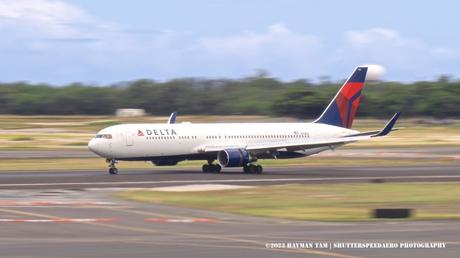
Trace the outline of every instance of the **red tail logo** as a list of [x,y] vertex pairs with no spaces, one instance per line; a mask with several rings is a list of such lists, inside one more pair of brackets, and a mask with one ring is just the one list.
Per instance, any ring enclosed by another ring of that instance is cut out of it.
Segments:
[[367,71],[367,67],[358,67],[349,78],[342,87],[336,96],[331,102],[328,106],[323,113],[315,122],[327,124],[345,128],[351,128],[353,123],[354,118],[359,105],[362,90],[364,86],[365,79]]
[[340,115],[342,123],[342,127],[347,128],[351,128],[358,107],[360,102],[361,93],[364,83],[356,82],[351,82],[346,84],[340,92],[335,101],[336,101]]

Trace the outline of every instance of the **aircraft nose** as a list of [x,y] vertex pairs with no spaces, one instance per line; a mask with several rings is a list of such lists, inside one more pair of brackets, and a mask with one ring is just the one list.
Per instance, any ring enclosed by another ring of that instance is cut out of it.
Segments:
[[106,142],[105,139],[100,139],[92,138],[88,143],[88,149],[99,156],[104,157],[108,157],[110,154],[110,143]]
[[99,139],[91,139],[88,144],[88,146],[89,150],[96,154],[100,156],[104,156],[104,155],[106,151],[102,143]]
[[89,150],[93,152],[93,153],[97,153],[96,141],[95,139],[91,139],[88,144],[88,146]]

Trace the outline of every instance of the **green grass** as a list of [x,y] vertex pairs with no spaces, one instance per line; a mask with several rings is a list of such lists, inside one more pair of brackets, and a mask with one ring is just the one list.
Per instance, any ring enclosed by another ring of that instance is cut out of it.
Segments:
[[66,146],[74,146],[79,147],[84,146],[85,148],[88,144],[88,142],[74,142],[70,143],[63,144]]
[[414,219],[460,219],[460,183],[396,183],[370,184],[321,184],[313,185],[307,184],[295,185],[262,186],[260,187],[234,190],[193,192],[164,192],[145,190],[135,190],[119,192],[116,196],[122,198],[137,201],[180,206],[255,216],[262,216],[302,220],[329,221],[359,221],[372,219],[372,210],[376,208],[410,208],[415,210]]
[[15,137],[11,138],[11,141],[30,141],[34,140],[34,138],[25,136],[18,136],[20,137]]

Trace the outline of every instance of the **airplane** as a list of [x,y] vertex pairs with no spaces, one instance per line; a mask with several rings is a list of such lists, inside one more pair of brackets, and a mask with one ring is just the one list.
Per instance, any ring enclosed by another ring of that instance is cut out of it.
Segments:
[[181,123],[175,123],[176,112],[172,113],[167,123],[163,124],[123,124],[107,127],[98,132],[94,138],[89,141],[88,148],[96,154],[104,158],[109,165],[109,174],[119,174],[115,164],[119,161],[148,161],[157,166],[172,166],[184,160],[202,160],[207,162],[202,166],[202,172],[209,173],[220,173],[223,167],[241,167],[245,173],[261,174],[263,170],[262,166],[256,163],[260,159],[286,159],[303,157],[334,149],[349,143],[381,137],[391,132],[401,112],[397,112],[380,131],[361,132],[351,129],[360,101],[361,93],[364,86],[368,67],[362,66],[357,67],[319,117],[311,123],[211,123],[207,124]]

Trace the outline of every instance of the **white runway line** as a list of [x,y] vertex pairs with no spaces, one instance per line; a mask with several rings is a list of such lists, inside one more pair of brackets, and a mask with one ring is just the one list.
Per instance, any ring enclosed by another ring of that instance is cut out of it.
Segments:
[[186,185],[174,186],[159,187],[151,188],[150,190],[154,191],[171,192],[185,192],[206,191],[228,190],[253,188],[254,186],[231,185],[226,184],[190,184]]
[[143,221],[147,222],[151,222],[168,223],[214,223],[215,221],[214,219],[204,218],[199,218],[181,219],[177,219],[159,218],[148,218]]
[[6,206],[10,207],[15,206],[29,206],[33,207],[48,206],[101,206],[113,205],[117,204],[113,202],[91,201],[42,201],[38,200],[34,201],[18,201],[0,200],[0,207],[4,207]]
[[54,222],[61,223],[84,222],[112,222],[115,220],[112,218],[61,218],[57,219],[0,219],[0,223],[10,222],[11,223],[50,223]]
[[180,180],[158,181],[130,181],[108,182],[77,182],[55,183],[22,183],[4,184],[0,184],[0,187],[16,187],[39,186],[60,186],[83,185],[93,186],[116,185],[139,185],[150,184],[154,185],[165,184],[198,183],[219,183],[264,182],[281,182],[316,181],[343,181],[366,180],[384,179],[389,180],[414,179],[453,179],[460,178],[460,175],[435,175],[431,176],[376,176],[354,177],[334,177],[312,178],[295,178],[251,179],[239,179],[205,180]]

